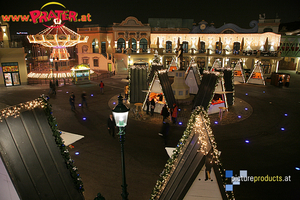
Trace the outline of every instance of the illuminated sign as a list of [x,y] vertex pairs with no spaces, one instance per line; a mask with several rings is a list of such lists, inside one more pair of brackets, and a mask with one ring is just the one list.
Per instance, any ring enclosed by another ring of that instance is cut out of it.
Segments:
[[[55,19],[60,19],[61,21],[80,22],[91,22],[91,16],[88,12],[86,15],[81,15],[79,18],[79,14],[75,11],[67,10],[65,6],[62,4],[58,2],[48,2],[41,7],[40,10],[34,10],[29,12],[29,15],[1,15],[3,21],[6,22],[33,22],[34,24],[39,23],[44,23],[49,21],[53,21]],[[66,10],[58,10],[42,11],[42,9],[50,5],[58,5],[64,8]]]

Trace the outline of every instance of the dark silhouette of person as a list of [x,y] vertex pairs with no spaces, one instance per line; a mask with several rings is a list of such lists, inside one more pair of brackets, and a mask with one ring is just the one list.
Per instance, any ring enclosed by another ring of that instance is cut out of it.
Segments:
[[69,102],[71,106],[71,110],[74,111],[75,111],[75,96],[73,92],[71,92],[71,94],[69,98]]
[[167,106],[166,105],[166,103],[162,109],[161,114],[163,117],[163,121],[167,118],[169,117],[169,112]]
[[115,137],[115,125],[116,127],[115,121],[112,114],[111,113],[107,121],[107,125],[109,134],[113,136],[111,137]]
[[155,107],[155,102],[153,97],[150,103],[151,107],[151,116],[153,116]]
[[170,126],[169,121],[169,119],[164,119],[163,122],[160,133],[158,133],[158,135],[162,136],[164,140],[165,145],[167,145],[167,141],[169,133]]

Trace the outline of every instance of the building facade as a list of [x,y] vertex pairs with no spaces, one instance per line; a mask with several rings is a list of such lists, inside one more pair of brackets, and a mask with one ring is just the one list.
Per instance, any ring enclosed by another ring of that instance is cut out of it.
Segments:
[[[116,70],[116,74],[126,72],[128,66],[136,64],[140,64],[151,65],[155,52],[161,57],[161,63],[167,68],[176,56],[176,52],[180,43],[183,47],[183,53],[182,66],[187,67],[192,59],[197,63],[199,68],[208,69],[213,66],[216,61],[221,62],[222,67],[229,66],[233,67],[238,61],[242,61],[244,68],[251,70],[257,62],[261,63],[263,67],[264,73],[268,74],[278,70],[279,61],[281,58],[277,51],[280,44],[281,35],[276,33],[279,25],[278,20],[273,20],[273,24],[261,17],[259,21],[252,21],[249,25],[253,28],[247,29],[243,29],[233,24],[226,24],[221,27],[217,28],[203,21],[196,25],[186,25],[194,20],[166,19],[161,19],[149,18],[149,24],[144,24],[134,17],[129,17],[120,23],[115,23],[109,28],[96,27],[90,28],[79,28],[78,32],[90,37],[88,44],[78,45],[78,56],[79,62],[88,63],[93,70],[98,68],[93,65],[99,63],[99,69],[111,71],[107,65],[110,63],[113,67],[111,70]],[[97,46],[96,38],[98,41],[98,46],[101,42],[101,48]],[[105,52],[108,56],[103,56]],[[95,59],[99,59],[98,63]],[[272,29],[273,32],[268,32]]]
[[9,24],[4,22],[0,20],[0,60],[0,87],[3,86],[17,86],[23,84],[27,84],[27,69],[26,65],[24,48],[23,47],[19,47],[15,48],[15,45],[12,44],[10,39]]

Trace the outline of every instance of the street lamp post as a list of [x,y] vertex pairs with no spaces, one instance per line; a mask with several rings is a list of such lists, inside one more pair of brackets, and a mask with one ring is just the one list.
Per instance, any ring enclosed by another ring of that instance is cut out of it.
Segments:
[[119,131],[118,135],[120,136],[121,149],[121,153],[122,171],[122,193],[121,195],[123,200],[128,200],[127,183],[126,185],[125,167],[124,151],[125,133],[125,128],[127,124],[127,122],[129,110],[123,103],[123,98],[120,93],[120,95],[118,98],[118,103],[112,111],[115,121],[117,127],[119,127]]

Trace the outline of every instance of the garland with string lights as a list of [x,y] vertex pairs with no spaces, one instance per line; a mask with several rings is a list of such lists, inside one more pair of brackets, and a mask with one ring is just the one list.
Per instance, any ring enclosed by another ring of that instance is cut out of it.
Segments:
[[[155,200],[154,199],[161,194],[162,190],[170,177],[171,173],[175,170],[175,164],[177,161],[179,154],[182,153],[184,145],[186,144],[195,124],[197,116],[201,114],[203,115],[204,121],[205,126],[208,133],[209,139],[213,149],[213,157],[215,161],[215,164],[217,164],[220,174],[222,178],[223,184],[224,189],[225,189],[225,185],[229,182],[228,181],[225,177],[225,170],[220,160],[219,152],[217,149],[217,145],[215,141],[215,139],[210,126],[210,121],[206,111],[201,106],[200,108],[199,106],[194,109],[188,122],[187,127],[177,145],[174,151],[173,150],[173,155],[168,159],[166,164],[165,165],[164,169],[160,175],[160,177],[157,181],[155,186],[150,197],[151,200]],[[235,200],[233,191],[225,191],[227,199],[231,200]]]
[[41,100],[43,105],[42,109],[43,107],[48,120],[48,124],[50,125],[54,138],[55,136],[55,141],[60,150],[61,154],[65,161],[66,165],[70,172],[72,178],[77,190],[82,193],[84,191],[83,184],[83,183],[80,176],[78,172],[78,168],[74,165],[74,161],[71,157],[68,150],[64,144],[64,142],[61,137],[62,132],[58,130],[56,119],[52,114],[52,105],[48,103],[47,98],[42,95],[39,99]]

